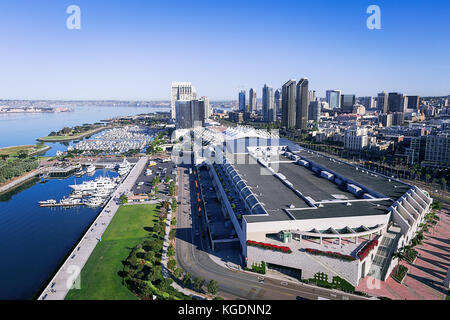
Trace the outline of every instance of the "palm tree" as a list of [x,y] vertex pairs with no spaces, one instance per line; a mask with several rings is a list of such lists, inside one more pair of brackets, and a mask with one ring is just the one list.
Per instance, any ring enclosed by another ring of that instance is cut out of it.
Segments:
[[440,181],[442,185],[442,189],[445,190],[446,190],[446,186],[447,182],[445,178],[443,176]]
[[398,251],[394,252],[392,256],[393,258],[397,258],[400,264],[401,261],[405,261],[406,259],[406,257],[403,251],[403,248],[400,248]]

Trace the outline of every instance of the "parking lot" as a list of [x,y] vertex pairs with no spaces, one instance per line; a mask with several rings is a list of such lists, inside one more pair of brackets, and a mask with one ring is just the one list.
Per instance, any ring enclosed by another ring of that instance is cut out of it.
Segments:
[[[141,173],[137,179],[135,184],[132,189],[132,193],[136,195],[141,194],[146,194],[151,193],[152,189],[152,182],[155,177],[159,177],[160,183],[165,182],[167,177],[176,181],[176,166],[170,159],[164,160],[160,158],[150,159],[147,163],[145,169]],[[164,184],[164,186],[162,189],[163,183],[159,187],[159,195],[168,195],[168,184]]]

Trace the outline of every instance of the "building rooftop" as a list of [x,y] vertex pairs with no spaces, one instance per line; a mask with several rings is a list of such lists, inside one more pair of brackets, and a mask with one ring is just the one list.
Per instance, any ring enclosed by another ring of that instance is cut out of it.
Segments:
[[378,174],[370,174],[367,170],[359,168],[358,170],[353,166],[343,162],[330,160],[330,158],[314,153],[310,153],[304,149],[303,150],[295,152],[295,154],[299,155],[307,160],[327,168],[329,172],[334,172],[339,174],[362,185],[395,201],[410,189],[409,185],[391,179],[391,181],[388,179]]
[[[233,180],[242,186],[241,178],[248,188],[246,192],[250,191],[268,214],[259,214],[245,215],[244,219],[249,223],[256,222],[311,219],[340,218],[363,216],[384,215],[389,213],[388,209],[393,203],[410,189],[410,185],[381,176],[357,167],[313,152],[309,152],[290,141],[285,139],[274,140],[251,138],[237,139],[228,144],[234,148],[228,148],[227,159],[237,173],[233,173]],[[262,150],[266,150],[266,145],[279,146],[288,146],[289,150],[316,166],[320,167],[330,173],[345,178],[349,184],[355,184],[363,189],[360,195],[356,195],[348,191],[345,184],[342,186],[323,177],[309,168],[303,166],[281,155],[276,159],[270,159],[270,167],[279,177],[275,175],[248,153],[247,146],[260,146]],[[368,192],[375,199],[368,199],[362,196]],[[244,143],[244,147],[238,147],[239,143]]]

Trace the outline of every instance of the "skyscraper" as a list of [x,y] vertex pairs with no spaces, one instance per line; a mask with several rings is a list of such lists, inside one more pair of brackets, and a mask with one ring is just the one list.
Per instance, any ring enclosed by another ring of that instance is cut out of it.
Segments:
[[339,90],[327,90],[326,93],[326,100],[331,110],[336,109],[340,109],[341,107],[341,91]]
[[378,94],[377,97],[377,109],[382,113],[387,113],[388,111],[388,95],[387,93],[383,91],[383,92]]
[[241,90],[239,93],[239,111],[244,112],[246,112],[246,95],[245,90]]
[[388,96],[388,111],[391,112],[404,112],[404,103],[403,94],[395,92],[390,92]]
[[177,100],[175,104],[176,104],[176,128],[179,129],[191,128],[200,126],[204,126],[205,116],[205,101],[196,99],[194,100]]
[[262,109],[263,121],[269,122],[273,122],[276,121],[276,114],[274,102],[274,95],[273,88],[265,84],[263,88],[262,97]]
[[277,114],[281,114],[282,102],[282,98],[281,89],[277,89],[274,94],[274,98],[275,102],[276,112]]
[[303,78],[297,83],[296,90],[296,129],[307,130],[308,112],[309,95],[308,88],[308,78]]
[[176,119],[176,108],[175,104],[177,100],[189,100],[196,99],[197,97],[196,91],[194,87],[192,86],[191,82],[172,82],[171,87],[171,115],[172,119]]
[[249,112],[252,113],[256,112],[257,108],[256,96],[256,92],[252,87],[249,91]]
[[282,86],[282,125],[288,129],[295,128],[296,124],[296,80],[290,80]]
[[341,96],[341,108],[342,112],[348,113],[352,113],[354,105],[355,105],[356,99],[355,95],[350,95],[346,94]]
[[419,105],[420,97],[418,96],[408,96],[408,103],[407,108],[410,109],[418,110],[419,109]]
[[370,96],[366,96],[368,97],[363,97],[359,98],[360,102],[366,109],[370,109],[374,107],[374,98]]
[[310,101],[309,104],[308,109],[309,107],[308,116],[308,120],[313,120],[311,121],[319,122],[320,121],[321,109],[321,104],[317,99],[313,101]]

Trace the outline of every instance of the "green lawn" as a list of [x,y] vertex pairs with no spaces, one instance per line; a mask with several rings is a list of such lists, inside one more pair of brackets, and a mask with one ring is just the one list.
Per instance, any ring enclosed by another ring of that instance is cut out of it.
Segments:
[[22,146],[9,147],[1,148],[0,151],[0,155],[7,155],[11,157],[16,156],[17,156],[20,151],[30,152],[31,151],[35,151],[36,147],[36,145],[24,145]]
[[153,219],[158,219],[159,211],[155,205],[134,205],[130,206],[121,206],[102,237],[102,241],[98,243],[81,272],[81,290],[71,289],[65,298],[68,300],[130,300],[138,298],[122,284],[122,279],[117,273],[122,270],[122,265],[121,261],[125,260],[133,247],[142,241],[143,239],[151,234],[143,228],[148,227],[152,227],[154,223]]

